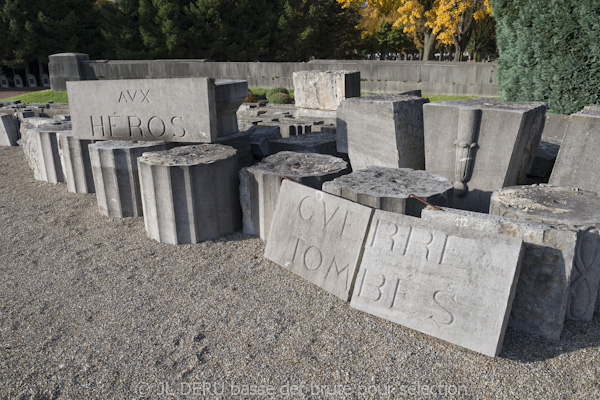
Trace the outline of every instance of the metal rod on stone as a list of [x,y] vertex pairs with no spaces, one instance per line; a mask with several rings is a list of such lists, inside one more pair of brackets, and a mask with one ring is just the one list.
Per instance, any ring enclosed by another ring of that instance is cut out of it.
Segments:
[[413,198],[433,208],[433,209],[442,211],[444,210],[440,208],[418,197],[413,194],[409,194],[408,196],[409,198]]

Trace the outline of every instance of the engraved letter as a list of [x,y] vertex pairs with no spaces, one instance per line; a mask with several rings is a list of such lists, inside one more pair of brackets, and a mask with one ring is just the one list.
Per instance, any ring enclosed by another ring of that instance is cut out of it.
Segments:
[[[299,215],[302,219],[307,221],[311,219],[312,217],[312,212],[309,214],[307,209],[306,215],[303,211],[304,209],[305,211],[307,206],[308,208],[308,204],[305,208],[303,208],[304,202],[308,199],[312,199],[312,197],[308,196],[307,196],[300,201],[298,209]],[[312,211],[309,207],[308,209]]]
[[150,103],[150,102],[147,96],[150,90],[149,88],[146,92],[145,94],[143,90],[140,90],[140,94],[144,97],[143,98],[141,101],[141,103],[146,102]]
[[[308,270],[313,271],[317,270],[321,266],[323,259],[321,252],[317,247],[313,246],[309,246],[304,252],[303,261],[304,267]],[[309,253],[311,249],[315,249],[310,253],[314,256],[310,256]],[[308,263],[307,261],[308,258]]]
[[395,244],[393,237],[398,231],[398,227],[395,223],[388,221],[384,221],[377,219],[376,223],[374,228],[371,228],[374,230],[371,242],[370,247],[374,247],[383,248],[389,251],[393,251]]
[[[407,298],[408,292],[404,291],[400,292],[400,282],[409,283],[409,281],[402,280],[400,279],[396,279],[396,287],[395,287],[391,305],[390,307],[398,310],[401,312],[412,315],[416,314],[416,312],[410,312],[397,305],[397,299],[403,300],[407,300]],[[408,275],[407,277],[408,279],[412,276]]]
[[[171,124],[175,127],[179,128],[181,130],[181,134],[179,135],[176,133],[173,134],[174,137],[184,137],[186,133],[185,129],[183,125],[183,121],[182,117],[172,117],[171,122]],[[176,120],[180,120],[181,122],[181,124],[175,124]]]
[[337,278],[339,279],[341,274],[345,271],[345,281],[344,286],[347,290],[348,286],[348,278],[349,268],[350,264],[348,263],[345,267],[340,270],[336,262],[335,256],[334,256],[327,272],[325,276],[326,277],[327,277],[333,268],[332,268],[335,264],[335,271],[337,274]]
[[473,168],[475,161],[475,156],[480,127],[482,111],[479,109],[474,109],[460,108],[459,114],[457,140],[455,142],[455,170],[454,193],[460,197],[464,197],[469,189],[466,184],[471,178]]
[[92,116],[90,116],[91,127],[92,131],[92,136],[96,136],[96,128],[100,127],[102,134],[98,136],[104,136],[104,131],[103,118],[102,116],[98,117],[100,118],[100,124],[94,124],[94,117]]
[[123,92],[121,90],[120,95],[118,101],[119,104],[121,101],[125,101],[123,102],[127,103],[127,100]]
[[327,218],[327,204],[326,202],[322,202],[323,206],[323,231],[325,231],[326,230],[328,225],[334,217],[336,214],[339,208],[337,206],[329,218]]
[[113,123],[112,119],[117,119],[121,117],[119,116],[108,116],[108,120],[109,132],[109,136],[113,137],[113,127],[115,127],[114,123]]
[[[451,325],[454,321],[454,317],[450,310],[441,303],[441,296],[445,294],[438,290],[433,293],[433,299],[434,303],[438,305],[445,317],[444,319],[438,320],[433,316],[435,315],[431,315],[427,318],[431,318],[435,322],[441,325]],[[455,296],[449,296],[445,295],[450,298],[455,305],[456,303]]]
[[135,90],[133,96],[131,94],[129,90],[127,90],[127,95],[128,93],[129,97],[131,100],[133,102],[136,96],[137,92],[137,90]]
[[[367,275],[370,271],[368,269],[364,269],[363,275],[360,288],[358,292],[358,297],[365,297],[373,301],[378,301],[382,298],[382,293],[381,289],[385,284],[386,280],[384,275],[380,273],[373,273],[373,279],[368,280],[375,283],[369,283],[365,282],[367,279]],[[364,294],[363,293],[365,286],[369,286],[365,289],[370,293]],[[376,294],[372,293],[376,291]]]
[[[164,121],[162,121],[159,117],[155,116],[148,121],[148,130],[152,136],[156,137],[160,137],[165,134],[166,128]],[[158,129],[155,128],[153,133],[152,125],[153,126],[153,121],[157,121],[154,125],[158,125],[163,127]],[[160,133],[157,132],[160,131]]]
[[[134,135],[132,131],[132,128],[137,129],[138,131],[137,135],[143,137],[143,132],[141,128],[142,121],[139,117],[133,116],[128,116],[129,136],[133,137]],[[137,119],[137,125],[133,125],[132,123],[132,119]]]

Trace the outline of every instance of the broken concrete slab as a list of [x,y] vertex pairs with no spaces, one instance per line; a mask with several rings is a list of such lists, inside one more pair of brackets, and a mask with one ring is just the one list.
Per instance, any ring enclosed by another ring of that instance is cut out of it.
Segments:
[[57,133],[70,130],[71,127],[69,123],[53,123],[51,124],[43,124],[37,127],[27,124],[22,125],[21,133],[22,137],[21,144],[30,166],[33,171],[35,180],[44,181],[50,183],[60,183],[65,181],[59,151]]
[[19,134],[15,117],[11,114],[0,114],[0,146],[13,146],[17,145],[17,141],[19,138]]
[[340,104],[347,98],[356,97],[360,97],[360,72],[356,71],[324,71],[313,70],[309,71],[303,71],[293,72],[294,96],[295,104],[298,109],[296,113],[297,117],[305,116],[321,118],[326,117],[335,118],[335,112]]
[[281,138],[280,127],[276,126],[257,126],[259,125],[251,127],[247,130],[251,146],[251,150],[254,157],[263,158],[271,155],[269,144],[271,140],[279,139]]
[[88,145],[94,143],[91,140],[77,139],[71,131],[58,132],[58,145],[61,164],[68,191],[72,193],[95,193],[95,188]]
[[285,180],[282,185],[265,251],[265,257],[342,299],[348,302],[361,254],[364,240],[373,213],[372,209],[300,184]]
[[412,216],[420,217],[422,211],[427,205],[413,197],[413,195],[431,204],[438,206],[451,206],[453,185],[449,180],[441,176],[426,171],[403,168],[367,167],[368,168],[350,173],[323,184],[323,191],[378,209]]
[[519,239],[490,234],[464,227],[448,229],[434,225],[415,217],[375,210],[355,284],[351,301],[352,307],[449,342],[493,357],[499,354],[510,313],[520,269],[523,251],[523,242]]

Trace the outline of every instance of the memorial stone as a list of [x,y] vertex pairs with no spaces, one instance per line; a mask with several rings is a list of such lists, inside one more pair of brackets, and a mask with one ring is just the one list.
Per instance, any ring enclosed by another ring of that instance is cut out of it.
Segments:
[[21,76],[17,74],[13,75],[13,82],[16,88],[23,88],[24,86]]
[[41,74],[41,78],[42,86],[45,87],[50,87],[50,80],[48,74]]
[[348,164],[342,159],[328,155],[309,153],[300,153],[283,151],[265,158],[260,162],[251,167],[245,168],[240,171],[240,199],[243,217],[243,233],[255,235],[266,241],[269,236],[269,231],[277,203],[282,178],[286,178],[316,189],[321,189],[323,183],[348,172]]
[[147,152],[138,158],[138,164],[145,226],[149,237],[162,243],[177,244],[193,244],[235,232],[241,227],[241,215],[238,186],[239,187],[236,151],[233,147],[216,144],[197,145],[176,147],[170,150],[157,152]]
[[546,104],[537,102],[523,103],[509,102],[492,99],[467,99],[432,103],[424,105],[425,152],[426,170],[446,177],[454,183],[454,194],[453,207],[472,211],[487,212],[491,193],[504,187],[522,183],[530,170],[541,135],[545,120]]
[[283,181],[265,251],[265,257],[344,300],[348,302],[360,258],[364,241],[373,212],[371,208],[289,181]]
[[28,86],[31,87],[37,87],[37,81],[34,75],[32,74],[27,74],[26,77]]
[[420,217],[422,209],[427,205],[411,196],[415,196],[431,204],[438,206],[451,206],[453,185],[449,180],[441,176],[421,170],[385,168],[381,167],[369,167],[336,178],[323,184],[323,191],[378,209],[412,216]]
[[461,210],[446,208],[441,210],[424,209],[420,218],[436,226],[441,226],[451,229],[458,227],[465,227],[479,230],[485,232],[523,239],[525,245],[522,265],[508,326],[558,341],[563,328],[569,297],[569,286],[571,282],[571,273],[574,261],[578,235],[576,230],[529,221]]
[[490,234],[462,227],[451,229],[436,226],[415,217],[375,210],[355,284],[351,302],[352,307],[455,344],[494,357],[500,352],[510,312],[521,265],[523,241],[519,239]]
[[72,193],[95,193],[95,188],[88,145],[93,143],[93,141],[74,137],[72,131],[64,131],[58,133],[58,145],[61,164],[68,191]]
[[341,153],[348,153],[353,170],[365,169],[370,166],[377,166],[393,168],[425,169],[425,160],[423,130],[423,105],[430,101],[426,98],[412,96],[390,95],[371,95],[364,97],[347,99],[339,107],[337,113],[337,150]]
[[6,75],[2,74],[0,74],[0,87],[3,88],[9,88],[10,86],[7,78]]
[[307,134],[272,140],[270,143],[270,150],[271,154],[277,153],[281,151],[289,151],[310,153],[327,154],[334,156],[337,156],[336,142],[336,135],[328,133],[310,133]]
[[0,146],[15,146],[19,137],[19,134],[15,117],[11,114],[0,114]]
[[595,307],[600,280],[600,236],[597,231],[600,226],[600,198],[593,192],[540,184],[542,185],[508,187],[494,193],[491,198],[490,214],[542,223],[578,230],[578,240],[569,290],[569,303],[566,315],[567,319],[588,321],[592,319]]
[[569,187],[578,187],[582,189],[592,191],[600,194],[600,164],[597,160],[600,152],[600,105],[585,106],[582,111],[571,115],[562,144],[558,153],[557,159],[549,181],[550,185]]
[[101,141],[88,145],[99,211],[103,215],[114,218],[137,217],[142,216],[143,212],[139,182],[137,158],[146,152],[166,150],[166,142],[118,141]]
[[247,94],[247,81],[216,80],[208,78],[175,78],[168,79],[111,80],[97,81],[72,81],[67,83],[73,129],[77,136],[83,139],[132,140],[183,142],[214,142],[219,138],[238,132],[236,116],[235,112]]
[[50,124],[43,124],[37,127],[24,123],[21,130],[22,140],[21,144],[30,166],[34,173],[34,179],[51,183],[57,183],[64,182],[64,178],[58,145],[57,132],[66,131],[71,129],[70,123],[52,123]]

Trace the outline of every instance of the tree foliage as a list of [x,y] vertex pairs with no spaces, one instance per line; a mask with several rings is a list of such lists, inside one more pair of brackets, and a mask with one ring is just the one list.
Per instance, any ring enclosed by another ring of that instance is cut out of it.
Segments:
[[600,43],[597,37],[600,30],[600,3],[596,0],[548,0],[544,2],[537,0],[493,0],[493,10],[497,23],[497,34],[499,55],[497,76],[499,89],[503,98],[514,101],[547,101],[551,112],[568,114],[578,111],[588,104],[600,102]]

